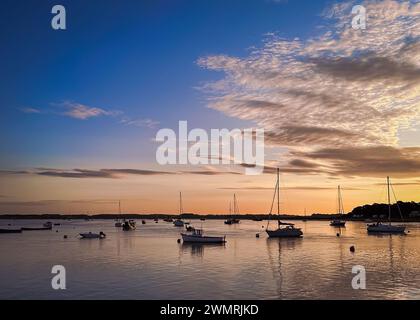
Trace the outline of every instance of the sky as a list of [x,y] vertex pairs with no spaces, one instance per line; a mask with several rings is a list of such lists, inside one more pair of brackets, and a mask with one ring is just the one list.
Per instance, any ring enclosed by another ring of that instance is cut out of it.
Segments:
[[[270,208],[277,166],[281,172],[281,212],[297,214],[320,212],[332,213],[337,210],[336,187],[342,185],[345,210],[349,211],[357,205],[385,201],[385,178],[390,175],[399,201],[420,201],[420,5],[418,1],[366,1],[240,0],[218,1],[59,1],[66,8],[66,31],[51,28],[52,8],[57,1],[7,1],[1,1],[0,20],[0,153],[0,213],[116,213],[120,199],[123,211],[133,213],[178,213],[178,193],[182,191],[185,212],[224,213],[236,192],[241,213],[267,213]],[[163,128],[177,129],[180,120],[187,120],[189,128],[263,128],[265,132],[265,174],[253,176],[243,174],[245,164],[215,165],[159,165],[156,161],[156,133]],[[366,8],[367,20],[366,29],[352,29],[352,6],[360,3]]]

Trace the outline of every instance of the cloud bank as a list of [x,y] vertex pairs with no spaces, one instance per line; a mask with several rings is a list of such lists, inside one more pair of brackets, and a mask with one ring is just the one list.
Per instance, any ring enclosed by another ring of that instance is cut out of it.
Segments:
[[[298,173],[325,173],[335,175],[362,176],[381,176],[388,173],[401,177],[420,176],[419,148],[399,148],[398,130],[412,128],[420,123],[420,2],[388,0],[384,1],[345,2],[334,5],[323,12],[325,23],[322,33],[309,39],[284,39],[273,34],[268,36],[262,47],[253,51],[246,57],[233,57],[225,55],[206,56],[198,59],[198,65],[206,69],[223,72],[224,76],[221,80],[204,85],[201,89],[210,95],[210,107],[232,117],[253,122],[265,129],[267,142],[273,146],[286,147],[288,151],[282,163],[283,170]],[[354,30],[351,24],[353,17],[351,10],[354,4],[361,4],[366,8],[367,18],[366,30]]]

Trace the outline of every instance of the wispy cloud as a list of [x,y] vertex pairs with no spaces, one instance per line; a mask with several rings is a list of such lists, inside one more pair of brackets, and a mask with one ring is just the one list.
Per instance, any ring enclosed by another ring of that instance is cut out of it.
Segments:
[[219,171],[212,168],[204,168],[201,170],[179,171],[172,171],[150,170],[144,169],[122,168],[107,168],[94,170],[90,169],[82,169],[78,168],[72,169],[39,168],[35,168],[31,170],[0,170],[0,175],[35,175],[51,177],[68,178],[99,178],[116,179],[132,175],[148,176],[169,175],[180,175],[184,174],[193,175],[222,175],[233,174],[237,175],[242,173],[232,171]]
[[[401,176],[418,175],[417,164],[405,150],[398,150],[398,130],[411,128],[420,122],[420,2],[388,0],[357,3],[365,6],[368,17],[366,30],[354,30],[351,26],[352,17],[351,8],[356,2],[352,1],[336,4],[324,12],[325,30],[319,36],[304,40],[298,38],[284,39],[272,34],[266,39],[262,48],[256,49],[248,56],[242,58],[223,55],[201,57],[197,63],[204,68],[224,72],[225,76],[222,80],[206,84],[202,89],[211,94],[209,106],[232,117],[254,122],[265,129],[267,142],[273,146],[287,147],[290,152],[299,152],[300,158],[288,163],[284,169],[304,174],[318,170],[334,174],[373,175],[369,170],[381,175],[387,168]],[[369,146],[372,152],[376,152],[376,162],[370,162],[370,169],[354,157],[346,160],[347,170],[339,165],[341,154]],[[309,161],[320,149],[344,150],[321,160],[318,166],[306,167],[297,161]],[[377,168],[383,163],[390,163],[385,157],[384,149],[375,149],[375,147],[391,147],[398,159],[392,165],[382,169]],[[364,170],[356,170],[359,164]]]
[[79,120],[86,120],[103,116],[114,117],[120,124],[129,125],[140,127],[155,128],[160,122],[147,118],[133,118],[127,115],[123,111],[117,110],[113,110],[106,108],[91,106],[77,102],[67,101],[57,103],[51,103],[52,109],[21,108],[20,110],[25,113],[32,114],[51,114],[64,116]]
[[29,107],[24,107],[26,108],[21,108],[20,110],[25,113],[32,114],[37,114],[41,113],[41,110],[35,108]]
[[155,121],[151,119],[145,118],[146,119],[139,118],[141,119],[132,119],[128,117],[123,117],[120,121],[120,123],[127,125],[131,125],[139,127],[143,127],[154,128],[160,123],[157,121]]
[[72,118],[83,120],[85,120],[93,117],[104,116],[112,116],[118,114],[118,112],[114,111],[110,111],[100,108],[96,107],[92,107],[78,103],[69,102],[65,102],[60,105],[67,109],[67,111],[63,112],[63,115],[68,116]]

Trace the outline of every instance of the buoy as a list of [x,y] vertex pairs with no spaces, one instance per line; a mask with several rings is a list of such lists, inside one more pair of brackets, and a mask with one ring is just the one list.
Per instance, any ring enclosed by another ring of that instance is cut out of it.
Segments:
[[67,239],[67,235],[64,235],[64,239]]
[[259,238],[259,233],[257,233],[256,236],[256,238]]
[[177,239],[177,243],[180,243],[182,241],[179,239]]
[[341,234],[337,233],[336,236],[339,237],[340,235]]
[[58,233],[58,230],[56,230],[56,233]]
[[355,252],[355,247],[353,246],[351,246],[350,249],[351,252]]

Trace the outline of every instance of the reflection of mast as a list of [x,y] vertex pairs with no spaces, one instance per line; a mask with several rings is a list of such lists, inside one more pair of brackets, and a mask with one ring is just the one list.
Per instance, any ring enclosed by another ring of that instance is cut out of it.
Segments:
[[182,215],[183,211],[182,197],[182,193],[180,191],[179,196],[180,205],[179,208],[179,214]]
[[281,299],[282,297],[282,290],[283,280],[281,266],[282,268],[281,259],[281,241],[276,241],[278,244],[278,267],[276,271],[275,264],[275,263],[271,253],[270,246],[270,245],[274,245],[275,242],[270,241],[269,242],[267,238],[267,250],[269,257],[270,267],[272,271],[273,277],[276,282],[276,291],[278,296],[277,298]]

